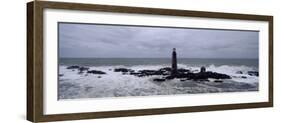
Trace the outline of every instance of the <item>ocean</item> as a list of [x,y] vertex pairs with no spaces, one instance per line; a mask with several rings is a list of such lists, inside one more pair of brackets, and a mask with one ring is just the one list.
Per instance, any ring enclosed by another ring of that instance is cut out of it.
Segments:
[[[70,99],[93,98],[107,98],[120,97],[143,96],[169,95],[182,94],[201,94],[206,93],[239,92],[258,91],[258,76],[253,76],[248,74],[249,71],[259,71],[259,66],[258,59],[217,59],[209,58],[211,59],[195,58],[177,58],[178,68],[187,69],[195,73],[200,71],[200,69],[203,65],[208,71],[230,75],[232,79],[223,80],[223,83],[216,83],[214,79],[210,79],[207,81],[182,80],[176,79],[168,80],[164,82],[156,82],[152,79],[161,77],[161,75],[144,77],[139,77],[118,72],[114,72],[114,69],[119,68],[125,68],[137,71],[142,70],[158,70],[158,69],[171,66],[171,58],[59,58],[59,66],[58,99]],[[105,72],[106,74],[99,75],[95,74],[90,74],[86,72],[80,73],[78,69],[67,69],[67,67],[74,65],[87,67],[91,70],[96,70]]]
[[[164,65],[169,66],[171,63],[171,58],[62,58],[58,61],[60,65],[72,65],[93,66],[116,66],[120,65],[125,66],[148,65]],[[217,59],[209,58],[211,59],[195,58],[178,58],[177,60],[178,64],[182,64],[190,66],[208,66],[212,65],[219,66],[223,65],[236,66],[247,66],[252,67],[258,69],[258,59]]]

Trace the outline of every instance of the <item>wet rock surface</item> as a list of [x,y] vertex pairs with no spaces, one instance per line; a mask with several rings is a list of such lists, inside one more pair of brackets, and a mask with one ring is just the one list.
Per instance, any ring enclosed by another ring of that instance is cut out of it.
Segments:
[[[74,65],[73,66],[69,66],[65,69],[69,69],[73,71],[74,71],[78,70],[78,74],[82,74],[86,72],[86,73],[93,74],[105,74],[107,73],[99,70],[91,70],[89,69],[91,68],[82,66]],[[59,76],[61,76],[60,74]]]
[[[182,82],[185,82],[191,80],[197,82],[210,82],[209,78],[210,79],[215,79],[211,82],[218,83],[224,83],[224,80],[229,79],[233,78],[232,77],[226,74],[209,71],[207,71],[205,67],[201,67],[199,71],[181,68],[177,69],[177,70],[176,74],[172,75],[171,74],[172,68],[168,67],[164,67],[157,70],[150,70],[146,69],[142,70],[134,70],[127,68],[118,68],[112,69],[114,73],[115,72],[119,72],[123,74],[121,75],[132,75],[138,77],[158,76],[162,76],[157,78],[152,79],[153,81],[158,82],[164,82],[170,80],[177,79]],[[78,74],[82,74],[86,72],[88,74],[95,74],[102,75],[107,73],[99,70],[90,70],[90,68],[82,66],[72,65],[74,66],[69,66],[65,69],[69,69],[73,71],[75,70],[79,70]],[[246,73],[250,76],[259,76],[259,72],[255,71],[247,71]],[[240,76],[240,78],[245,79],[249,78],[246,76]],[[241,71],[237,71],[236,74],[243,74],[243,72]],[[98,78],[103,78],[100,76],[98,76]],[[59,76],[62,77],[61,73]],[[247,86],[249,85],[245,85],[243,86]]]
[[[139,77],[153,76],[157,75],[160,76],[164,76],[161,78],[157,78],[152,81],[156,81],[161,82],[168,80],[175,79],[177,78],[181,80],[180,81],[192,80],[197,81],[210,81],[207,79],[217,79],[216,83],[220,83],[224,82],[220,79],[231,79],[231,77],[230,76],[226,74],[208,71],[207,72],[205,67],[201,67],[200,72],[195,72],[188,69],[181,68],[177,69],[177,70],[176,74],[171,75],[172,68],[168,67],[164,67],[157,70],[140,70],[136,71],[131,69],[125,68],[116,68],[115,67],[114,72],[121,72],[123,76],[124,75],[133,75]],[[78,74],[82,74],[85,72],[91,74],[106,74],[105,72],[97,70],[91,70],[87,67],[74,65],[75,66],[68,66],[67,69],[76,70],[80,71],[78,73]],[[248,74],[252,76],[258,76],[258,72],[253,71],[249,71]]]
[[[170,74],[172,69],[169,67],[164,67],[166,68],[161,68],[157,70],[141,70],[137,71],[125,68],[118,68],[114,69],[114,72],[121,72],[124,74],[122,75],[127,75],[128,72],[130,74],[128,75],[133,75],[138,77],[142,77],[158,75],[158,76],[160,75],[164,77],[162,78],[157,78],[152,81],[164,81],[173,79],[177,78],[181,78],[181,81],[189,80],[202,81],[208,81],[209,78],[216,79],[231,79],[231,77],[230,76],[225,74],[208,71],[207,72],[205,67],[202,67],[200,72],[197,73],[193,72],[192,72],[188,69],[181,68],[177,70],[177,73],[173,75]],[[223,81],[218,81],[221,82]]]
[[107,74],[105,72],[96,70],[91,70],[86,73],[97,74]]
[[248,71],[248,73],[247,71],[248,75],[253,76],[259,76],[259,72],[255,71]]
[[79,69],[80,67],[76,65],[72,66],[68,66],[67,69]]

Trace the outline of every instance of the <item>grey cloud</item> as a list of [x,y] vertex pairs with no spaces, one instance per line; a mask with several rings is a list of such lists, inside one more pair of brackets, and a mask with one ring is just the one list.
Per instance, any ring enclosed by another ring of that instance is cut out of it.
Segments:
[[258,58],[258,38],[259,32],[255,31],[245,31],[223,30],[200,29],[174,28],[145,27],[127,26],[102,25],[88,24],[82,24],[60,23],[59,26],[59,53],[61,57],[150,57],[170,57],[172,48],[176,47],[179,57],[190,58]]

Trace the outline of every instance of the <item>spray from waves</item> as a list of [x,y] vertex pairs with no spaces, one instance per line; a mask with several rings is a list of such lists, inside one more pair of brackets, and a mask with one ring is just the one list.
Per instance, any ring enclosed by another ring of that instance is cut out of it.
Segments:
[[211,65],[206,68],[210,71],[212,71],[221,73],[230,74],[234,74],[238,72],[236,71],[241,71],[243,73],[247,73],[249,71],[255,71],[258,69],[256,68],[250,67],[242,65],[243,66],[235,66],[223,65],[219,66]]
[[[245,66],[241,65],[243,66],[233,66],[225,65],[219,66],[211,65],[207,67],[207,70],[220,73],[223,73],[231,76],[234,81],[238,82],[253,83],[257,83],[258,81],[258,77],[256,76],[251,76],[247,74],[249,70],[250,71],[257,71],[257,68]],[[242,78],[243,77],[245,78]]]

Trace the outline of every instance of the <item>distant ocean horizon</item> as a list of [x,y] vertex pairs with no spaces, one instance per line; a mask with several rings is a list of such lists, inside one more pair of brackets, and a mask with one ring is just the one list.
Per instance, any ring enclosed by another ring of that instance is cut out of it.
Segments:
[[[73,65],[94,66],[110,66],[121,65],[125,66],[144,65],[170,65],[171,63],[171,58],[59,58],[59,65],[67,65],[65,66]],[[212,65],[219,66],[223,65],[236,66],[245,66],[252,67],[256,69],[258,69],[258,67],[259,63],[258,58],[177,58],[177,60],[178,64],[182,64],[190,66],[208,66]]]

